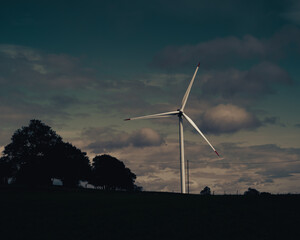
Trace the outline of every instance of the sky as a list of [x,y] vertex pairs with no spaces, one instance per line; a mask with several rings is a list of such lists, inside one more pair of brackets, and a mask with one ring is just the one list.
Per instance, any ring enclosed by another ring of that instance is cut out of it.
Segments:
[[184,121],[185,157],[189,160],[190,174],[190,193],[198,193],[207,185],[216,194],[229,194],[242,193],[249,188],[275,193],[300,193],[300,2],[291,0],[279,1],[223,1],[219,0],[155,1],[75,1],[29,1],[1,1],[0,13],[0,151],[9,143],[14,131],[29,124],[30,119],[39,119],[53,128],[61,137],[87,153],[91,161],[95,155],[109,154],[118,158],[137,175],[136,183],[148,191],[161,191],[180,192],[180,174],[178,134],[178,121],[177,117],[151,120],[123,121],[124,118],[177,110],[180,106],[182,98],[199,61],[201,65],[195,80],[185,110],[221,155],[219,159],[202,138],[188,123]]

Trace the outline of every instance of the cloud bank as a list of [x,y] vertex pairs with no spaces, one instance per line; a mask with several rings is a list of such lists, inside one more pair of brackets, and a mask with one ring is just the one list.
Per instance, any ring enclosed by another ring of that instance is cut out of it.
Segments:
[[[236,194],[237,189],[241,194],[249,187],[254,187],[261,191],[277,192],[286,193],[292,191],[300,191],[298,183],[300,175],[300,148],[285,148],[272,144],[245,146],[241,144],[233,143],[223,143],[215,146],[222,158],[215,158],[215,154],[211,150],[205,143],[199,140],[199,143],[185,142],[186,159],[190,159],[190,179],[192,183],[190,187],[193,193],[199,193],[205,186],[209,186],[218,194],[223,194],[224,192]],[[176,191],[180,192],[180,178],[179,149],[178,140],[166,139],[166,144],[159,146],[148,146],[147,151],[138,147],[130,146],[111,152],[115,155],[120,157],[137,175],[137,180],[146,190],[163,191]]]
[[194,45],[174,46],[168,46],[156,54],[153,60],[152,64],[157,67],[164,69],[173,69],[193,65],[200,61],[205,68],[215,68],[227,66],[228,67],[233,64],[237,64],[241,61],[254,60],[261,60],[265,61],[283,58],[285,57],[285,52],[288,51],[291,46],[295,46],[298,52],[300,48],[300,29],[296,27],[286,26],[277,32],[271,37],[267,39],[259,39],[251,35],[246,35],[241,38],[233,36],[218,38],[208,41],[199,43]]
[[141,148],[152,146],[158,146],[163,145],[165,141],[163,137],[157,132],[150,128],[143,128],[133,132],[129,133],[114,130],[111,128],[91,128],[83,131],[82,136],[93,141],[85,147],[94,153],[98,154],[112,151],[117,149],[121,149],[132,146],[132,147]]

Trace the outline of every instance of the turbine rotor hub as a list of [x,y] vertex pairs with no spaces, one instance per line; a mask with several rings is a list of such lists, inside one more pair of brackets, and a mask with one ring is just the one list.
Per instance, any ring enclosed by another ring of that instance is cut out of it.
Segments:
[[183,115],[183,111],[179,109],[176,110],[179,111],[178,116],[179,117],[181,117]]

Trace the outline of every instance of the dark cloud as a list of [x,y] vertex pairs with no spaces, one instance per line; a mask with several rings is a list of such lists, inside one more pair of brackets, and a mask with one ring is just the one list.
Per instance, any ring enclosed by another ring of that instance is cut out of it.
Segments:
[[254,182],[257,180],[252,177],[248,176],[243,176],[241,177],[237,180],[237,181],[241,183],[245,183]]
[[279,84],[287,85],[292,83],[292,79],[286,71],[277,65],[273,64],[269,62],[263,62],[259,64],[254,66],[250,70],[242,71],[237,70],[233,69],[225,71],[215,72],[208,75],[203,83],[202,87],[203,95],[210,96],[221,96],[225,100],[229,101],[233,101],[237,100],[239,102],[240,99],[257,100],[257,98],[265,95],[266,94],[274,93],[274,85]]
[[175,46],[168,46],[156,55],[153,60],[153,65],[165,69],[183,67],[189,65],[193,65],[199,61],[203,62],[203,66],[206,68],[214,68],[227,66],[227,67],[234,63],[238,63],[242,60],[267,60],[278,59],[284,57],[286,52],[294,45],[299,51],[300,43],[300,29],[295,27],[288,26],[283,28],[271,37],[268,39],[259,39],[253,36],[249,35],[239,38],[233,36],[221,38],[217,38],[206,42],[202,42],[195,45]]
[[0,123],[4,126],[18,126],[34,118],[46,120],[53,117],[62,118],[65,120],[72,116],[66,109],[74,106],[78,106],[83,103],[77,96],[76,91],[82,91],[86,88],[88,83],[92,83],[95,79],[93,73],[89,70],[84,69],[80,59],[64,54],[49,54],[32,48],[15,45],[2,45],[0,47],[0,111],[1,109]]
[[[178,109],[181,100],[192,76],[192,73],[188,75],[184,74],[167,74],[163,73],[161,74],[148,74],[136,76],[132,79],[121,79],[114,83],[114,89],[106,89],[110,92],[114,92],[107,97],[107,104],[109,104],[110,108],[114,108],[127,115],[130,116],[144,115]],[[103,109],[103,105],[101,101],[98,108]]]
[[131,146],[141,148],[152,146],[160,146],[165,142],[162,136],[155,131],[149,128],[143,128],[139,130],[135,131],[130,134],[129,133],[116,131],[111,128],[91,128],[86,130],[81,134],[85,137],[88,137],[89,139],[93,139],[91,143],[86,148],[90,150],[95,153],[102,153]]
[[55,117],[59,117],[65,120],[70,119],[70,114],[66,112],[60,107],[51,106],[33,102],[28,102],[24,100],[19,102],[12,102],[6,103],[4,102],[0,103],[0,109],[1,113],[0,118],[0,124],[4,127],[11,127],[13,126],[18,127],[27,123],[31,119],[39,119],[43,120]]
[[285,178],[293,176],[293,174],[295,174],[300,173],[300,169],[299,168],[296,170],[292,171],[289,169],[283,169],[280,167],[271,167],[271,168],[261,171],[257,171],[257,173],[261,175],[266,176],[273,181],[274,179],[281,178]]
[[264,125],[270,124],[271,125],[278,125],[282,127],[285,127],[285,124],[281,123],[279,118],[278,117],[274,117],[275,116],[271,117],[267,117],[262,121]]
[[291,3],[289,7],[285,12],[281,14],[282,17],[288,20],[292,23],[296,24],[300,26],[300,4],[298,0],[293,0],[289,2]]
[[81,66],[78,58],[63,54],[49,54],[27,47],[15,45],[0,45],[0,63],[1,76],[0,74],[1,81],[12,86],[22,86],[23,88],[40,89],[51,88],[49,89],[66,88],[70,88],[70,89],[86,87],[90,83],[92,83],[95,79],[92,73]]
[[69,96],[63,95],[58,95],[51,97],[50,104],[54,106],[55,107],[61,108],[63,107],[67,107],[75,104],[79,104],[80,102],[77,98]]
[[154,57],[153,64],[161,68],[175,68],[189,65],[194,64],[198,62],[203,60],[205,67],[210,66],[219,66],[219,64],[226,65],[230,63],[238,58],[246,59],[250,59],[254,57],[262,57],[266,54],[266,50],[264,44],[253,36],[248,35],[240,39],[236,37],[219,38],[207,42],[203,42],[196,45],[190,45],[178,47],[172,46],[168,46]]
[[300,123],[296,124],[294,126],[298,128],[300,128]]

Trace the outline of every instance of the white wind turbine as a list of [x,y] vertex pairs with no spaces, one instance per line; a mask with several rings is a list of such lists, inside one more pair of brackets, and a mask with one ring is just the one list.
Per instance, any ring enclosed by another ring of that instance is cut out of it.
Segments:
[[173,116],[177,115],[179,118],[179,134],[180,156],[180,166],[181,188],[181,193],[186,193],[185,184],[185,170],[184,151],[184,147],[183,126],[183,117],[191,124],[204,139],[217,155],[219,156],[218,152],[215,149],[212,145],[200,130],[192,120],[192,119],[187,116],[184,112],[184,109],[190,92],[196,75],[200,65],[200,62],[197,66],[197,67],[190,83],[188,87],[182,100],[181,108],[176,111],[162,113],[150,115],[131,118],[125,119],[125,121],[130,120],[145,119],[160,118]]

